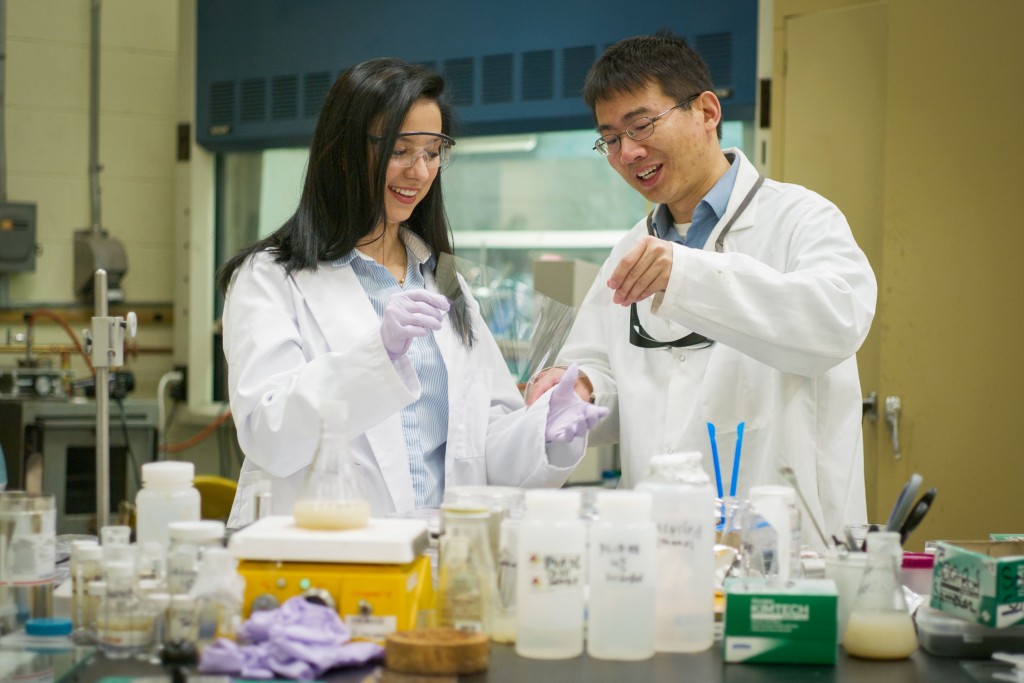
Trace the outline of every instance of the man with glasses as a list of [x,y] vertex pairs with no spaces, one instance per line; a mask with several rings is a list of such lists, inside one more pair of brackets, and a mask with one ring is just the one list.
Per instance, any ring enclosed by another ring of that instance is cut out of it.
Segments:
[[[873,320],[877,291],[875,278],[842,213],[831,203],[806,188],[765,179],[738,149],[720,148],[722,110],[704,61],[681,40],[664,33],[627,39],[610,47],[589,70],[583,96],[593,111],[599,136],[593,148],[654,207],[614,248],[581,307],[560,359],[580,366],[577,393],[612,412],[591,434],[590,444],[619,442],[623,485],[629,487],[645,477],[649,460],[654,454],[695,450],[704,453],[708,473],[716,472],[721,496],[744,496],[751,486],[783,482],[778,470],[785,465],[794,469],[813,516],[827,533],[842,534],[844,525],[866,521],[861,422],[862,401],[855,356]],[[534,379],[528,403],[557,381],[562,371],[553,367]],[[821,545],[812,529],[807,521],[804,540]]]

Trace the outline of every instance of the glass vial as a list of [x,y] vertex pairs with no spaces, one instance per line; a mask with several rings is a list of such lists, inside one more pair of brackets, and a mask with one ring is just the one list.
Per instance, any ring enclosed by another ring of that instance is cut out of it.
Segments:
[[440,539],[439,567],[437,593],[438,626],[489,634],[493,598],[496,591],[495,572],[488,537],[489,509],[480,507],[445,504],[442,508],[444,531]]
[[370,513],[369,503],[359,492],[354,475],[347,437],[347,404],[339,401],[326,401],[321,406],[321,438],[314,460],[308,469],[302,490],[293,507],[293,514],[296,525],[303,528],[321,530],[339,530],[366,527]]
[[518,541],[522,510],[518,510],[500,522],[499,545],[496,570],[497,591],[492,617],[491,635],[494,642],[513,643],[516,638],[516,591],[518,555]]
[[867,564],[846,627],[843,644],[848,654],[866,659],[889,660],[908,658],[918,647],[914,625],[904,597],[901,576],[902,551],[897,532],[875,532],[867,536]]
[[651,459],[647,476],[637,484],[636,490],[649,492],[653,497],[652,516],[658,530],[658,570],[655,618],[655,649],[660,652],[699,652],[709,649],[714,641],[714,568],[715,494],[710,479],[701,464],[702,455],[698,451],[672,454],[655,455]]
[[192,462],[176,461],[148,462],[142,466],[142,487],[136,496],[136,540],[140,545],[150,542],[156,542],[166,547],[169,542],[168,525],[173,522],[200,520],[200,495],[193,485],[195,467]]
[[520,526],[517,569],[516,612],[517,629],[515,650],[520,656],[539,659],[565,659],[582,655],[584,640],[584,592],[586,528],[580,516],[581,495],[577,490],[536,489],[525,492],[525,513]]
[[97,643],[102,652],[110,659],[120,659],[141,654],[148,649],[152,635],[152,626],[141,606],[136,593],[134,564],[125,562],[105,563],[104,572],[106,591],[102,599],[97,624]]
[[77,541],[72,544],[71,559],[71,595],[72,641],[79,645],[89,645],[95,642],[94,624],[88,622],[88,600],[87,589],[90,582],[102,580],[102,549],[97,542]]
[[589,583],[587,650],[590,656],[601,659],[626,660],[639,660],[651,657],[655,654],[654,635],[655,597],[658,542],[657,527],[651,518],[652,498],[650,492],[601,490],[596,497],[597,518],[590,526],[588,573]]

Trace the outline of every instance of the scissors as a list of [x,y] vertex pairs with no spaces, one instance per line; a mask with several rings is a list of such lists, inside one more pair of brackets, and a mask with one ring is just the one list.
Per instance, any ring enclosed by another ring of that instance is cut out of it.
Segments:
[[919,525],[930,508],[937,492],[937,489],[933,487],[924,493],[918,501],[899,529],[901,546],[903,544],[911,532]]
[[885,531],[899,531],[907,517],[913,511],[912,507],[914,498],[916,497],[923,480],[920,474],[913,473],[901,492],[892,510],[885,527]]

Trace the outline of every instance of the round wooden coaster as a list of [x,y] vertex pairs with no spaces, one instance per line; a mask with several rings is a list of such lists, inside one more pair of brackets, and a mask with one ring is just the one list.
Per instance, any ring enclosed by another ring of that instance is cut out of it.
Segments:
[[418,674],[470,674],[486,670],[489,662],[489,637],[485,634],[460,631],[453,629],[439,628],[435,629],[418,629],[394,633],[387,636],[385,646],[385,667],[394,671]]

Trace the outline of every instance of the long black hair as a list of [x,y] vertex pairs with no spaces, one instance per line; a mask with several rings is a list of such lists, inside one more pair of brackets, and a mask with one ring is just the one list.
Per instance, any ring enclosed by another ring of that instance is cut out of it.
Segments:
[[[445,84],[440,75],[423,67],[388,57],[362,62],[343,73],[332,86],[321,111],[313,135],[302,193],[296,211],[277,231],[247,247],[227,261],[218,272],[217,285],[226,294],[235,271],[256,253],[267,250],[288,274],[304,269],[315,270],[321,261],[333,261],[349,252],[385,220],[384,192],[389,157],[401,125],[413,103],[424,98],[436,103],[441,112],[443,134],[451,134],[452,110],[443,97]],[[405,224],[428,244],[435,256],[452,252],[450,229],[443,203],[440,172],[426,195]],[[371,132],[381,140],[371,154],[369,136]]]

